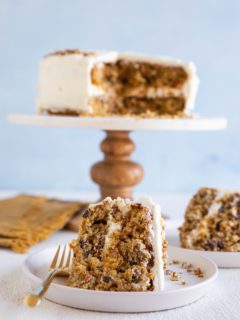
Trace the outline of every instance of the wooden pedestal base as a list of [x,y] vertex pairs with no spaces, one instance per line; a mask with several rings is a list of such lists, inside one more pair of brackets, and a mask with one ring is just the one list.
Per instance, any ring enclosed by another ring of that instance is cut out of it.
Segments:
[[104,155],[104,160],[93,165],[91,169],[91,176],[94,182],[99,183],[102,198],[109,196],[115,198],[119,196],[125,198],[132,198],[134,186],[142,180],[143,176],[143,170],[142,166],[130,160],[130,157],[135,148],[133,141],[129,138],[129,131],[106,131],[106,137],[102,142],[100,147]]

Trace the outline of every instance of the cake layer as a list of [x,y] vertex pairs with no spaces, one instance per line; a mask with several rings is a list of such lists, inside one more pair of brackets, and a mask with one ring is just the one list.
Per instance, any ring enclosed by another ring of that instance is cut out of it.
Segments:
[[161,88],[165,87],[174,88],[181,88],[189,76],[182,66],[172,66],[136,61],[126,61],[122,59],[116,62],[106,63],[100,66],[96,65],[91,72],[92,82],[96,85],[101,87],[105,90],[114,89],[118,94],[125,95],[131,95],[134,90],[142,88],[142,92],[147,92],[149,87],[156,88]]
[[81,288],[99,290],[122,291],[145,291],[160,290],[164,284],[164,269],[166,261],[166,245],[164,228],[160,213],[159,207],[150,202],[143,204],[121,199],[112,200],[111,198],[107,198],[99,204],[89,206],[88,210],[84,213],[80,224],[79,235],[78,239],[72,243],[74,254],[72,269],[69,280],[69,285]]
[[78,109],[71,109],[63,107],[57,108],[58,107],[52,108],[53,107],[48,107],[43,111],[46,113],[50,115],[54,115],[71,116],[77,116],[87,114],[82,111],[78,111]]
[[180,238],[182,246],[186,248],[201,250],[218,251],[236,251],[240,252],[240,193],[215,189],[213,188],[201,188],[191,200],[186,210],[184,223],[180,230]]
[[91,104],[95,115],[100,116],[122,115],[129,116],[144,116],[149,117],[170,116],[168,115],[182,117],[186,116],[184,113],[185,103],[185,99],[181,97],[164,97],[160,98],[134,97],[126,97],[122,99],[112,98],[107,98],[97,97],[91,99]]

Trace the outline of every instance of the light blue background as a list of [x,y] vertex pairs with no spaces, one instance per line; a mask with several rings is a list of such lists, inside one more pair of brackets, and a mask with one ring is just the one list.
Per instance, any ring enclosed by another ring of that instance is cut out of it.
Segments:
[[29,189],[96,190],[96,186],[90,181],[89,168],[92,163],[102,158],[99,148],[99,143],[105,134],[96,130],[61,129],[14,126],[6,123],[6,117],[9,112],[33,113],[35,107],[36,85],[39,61],[43,55],[54,50],[67,48],[100,49],[142,52],[152,54],[177,57],[187,61],[192,60],[197,64],[201,83],[195,110],[203,115],[214,116],[226,116],[229,120],[229,127],[227,131],[221,132],[164,133],[158,132],[139,132],[131,134],[138,146],[133,158],[141,163],[145,169],[145,178],[138,190],[149,192],[163,191],[170,192],[191,191],[203,185],[239,188],[240,184],[240,47],[240,1],[186,0],[159,1],[155,0],[124,0],[36,1],[30,0],[14,1],[0,0],[0,189]]

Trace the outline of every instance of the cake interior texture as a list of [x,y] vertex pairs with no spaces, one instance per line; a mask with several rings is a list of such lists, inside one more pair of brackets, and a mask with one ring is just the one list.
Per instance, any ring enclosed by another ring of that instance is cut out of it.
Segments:
[[99,116],[112,115],[122,115],[152,117],[160,116],[164,117],[170,116],[175,117],[183,117],[185,116],[183,111],[185,103],[183,98],[171,97],[157,98],[153,98],[139,97],[133,96],[131,97],[126,97],[118,99],[112,97],[108,98],[97,97],[90,99],[92,105],[94,110],[94,114]]
[[[153,239],[153,218],[151,210],[140,203],[134,203],[129,200],[107,198],[100,203],[89,206],[88,210],[83,214],[80,226],[78,239],[73,241],[71,245],[74,253],[72,269],[69,279],[69,285],[75,287],[98,290],[113,291],[151,291],[156,289],[161,279],[156,279],[160,273],[156,272],[157,262],[156,252],[154,248]],[[158,259],[162,265],[157,267],[163,271],[165,267],[167,251],[165,238],[164,225],[161,216],[159,216],[159,223],[161,230],[159,235],[161,244],[161,257]],[[159,285],[162,287],[163,283]]]
[[180,229],[180,240],[183,247],[192,249],[212,251],[217,251],[240,252],[240,193],[220,190],[212,188],[201,188],[194,196],[191,200],[186,210],[184,223]]
[[[172,66],[157,64],[141,61],[127,61],[119,59],[115,62],[102,64],[100,66],[96,65],[92,70],[91,75],[91,79],[93,84],[100,87],[105,93],[104,99],[97,97],[90,100],[93,107],[94,113],[102,115],[107,114],[134,115],[151,115],[156,116],[167,115],[173,115],[183,113],[185,106],[185,100],[183,96],[175,96],[171,94],[171,89],[180,89],[188,78],[186,71],[180,66]],[[161,89],[166,91],[166,88],[170,88],[167,96],[159,95],[157,90]]]
[[185,70],[180,66],[170,66],[146,62],[117,60],[115,63],[106,63],[102,66],[96,65],[92,70],[91,76],[93,83],[98,85],[105,90],[114,88],[116,92],[124,96],[135,92],[133,90],[138,90],[146,93],[149,87],[156,88],[161,88],[165,87],[174,88],[180,88],[187,79],[188,76]]

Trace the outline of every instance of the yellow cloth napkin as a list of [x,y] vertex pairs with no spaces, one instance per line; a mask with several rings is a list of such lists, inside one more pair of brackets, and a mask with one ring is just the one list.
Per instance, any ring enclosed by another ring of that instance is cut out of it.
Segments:
[[54,232],[64,227],[71,217],[81,210],[83,204],[76,202],[70,202],[51,199],[41,196],[20,195],[18,196],[0,201],[0,246],[9,248],[16,252],[23,253],[30,247],[38,242],[47,238]]

